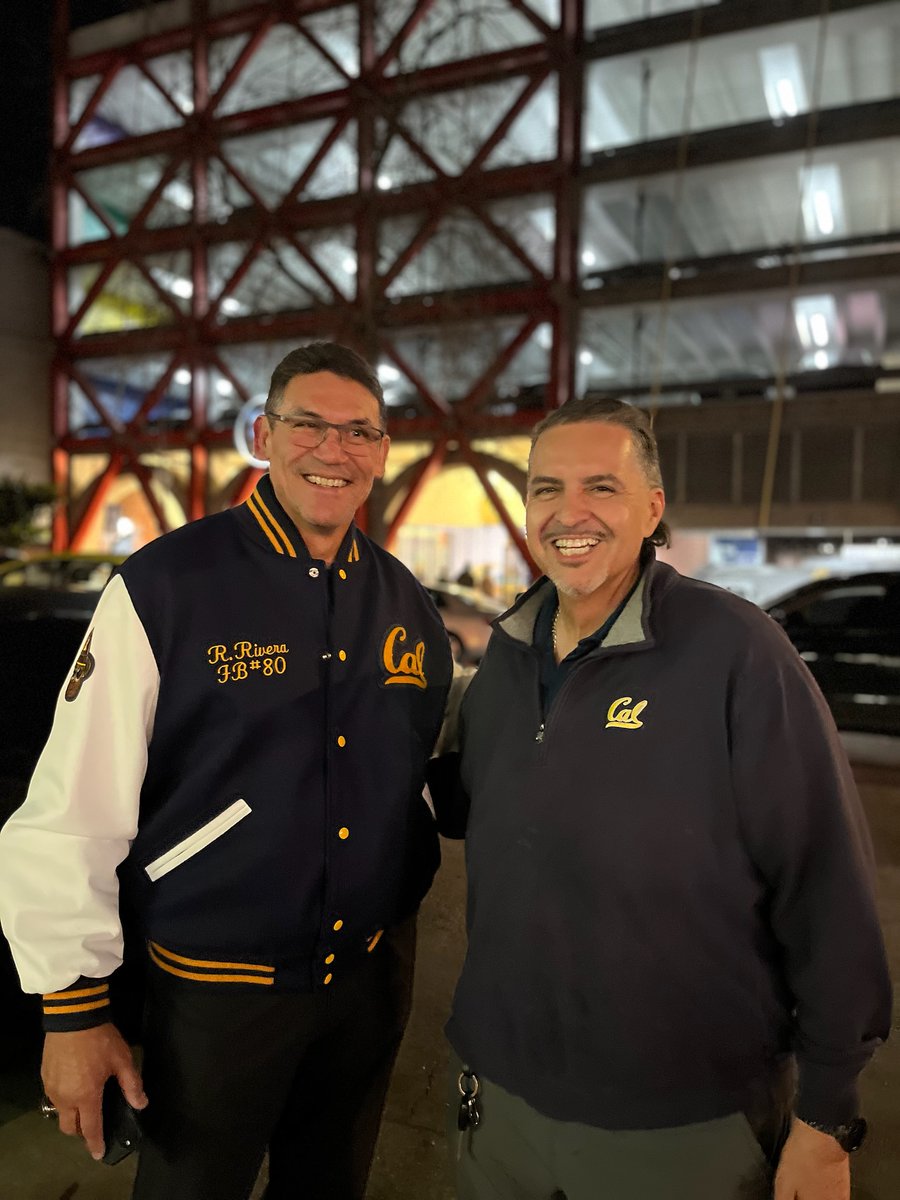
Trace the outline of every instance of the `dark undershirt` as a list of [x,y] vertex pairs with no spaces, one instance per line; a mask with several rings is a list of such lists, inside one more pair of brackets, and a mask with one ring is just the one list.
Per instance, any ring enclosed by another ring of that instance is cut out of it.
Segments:
[[579,641],[573,650],[558,664],[555,659],[552,634],[553,623],[558,604],[558,598],[555,587],[548,595],[541,607],[534,626],[533,645],[541,651],[540,682],[542,706],[545,715],[572,669],[583,657],[601,645],[631,597],[641,577],[640,573],[638,579],[616,608],[598,629]]

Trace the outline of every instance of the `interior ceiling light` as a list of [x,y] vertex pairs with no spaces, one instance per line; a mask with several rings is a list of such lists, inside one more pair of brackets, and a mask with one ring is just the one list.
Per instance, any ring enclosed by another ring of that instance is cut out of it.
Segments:
[[379,174],[376,181],[377,187],[381,190],[389,190],[393,185],[392,178],[386,174]]
[[795,116],[801,111],[808,110],[808,98],[800,58],[795,44],[787,43],[759,50],[759,59],[765,97],[770,116],[776,120]]
[[821,348],[827,346],[829,342],[829,336],[828,323],[825,314],[820,311],[811,314],[809,318],[809,327],[813,341],[817,347]]
[[589,249],[585,249],[581,255],[582,264],[586,267],[593,267],[596,263],[596,256],[593,250]]
[[830,294],[795,297],[793,301],[794,320],[801,345],[807,350],[820,349],[838,340],[837,335],[838,328],[836,303],[834,297]]
[[181,367],[174,374],[174,380],[177,384],[184,385],[189,385],[191,381],[191,373],[187,368]]
[[176,295],[182,298],[190,298],[193,293],[193,284],[188,280],[183,278],[175,277],[170,284],[170,290]]
[[803,220],[807,236],[812,239],[846,231],[842,183],[840,171],[835,163],[822,163],[800,171]]
[[537,343],[542,349],[547,350],[551,348],[553,341],[553,334],[551,325],[547,322],[544,322],[537,327],[534,337]]
[[223,378],[219,378],[216,383],[216,389],[219,394],[223,396],[228,396],[234,393],[234,388],[231,382],[227,379]]
[[377,370],[379,381],[383,384],[387,384],[396,383],[400,378],[400,372],[392,365],[388,363],[379,363]]
[[594,357],[591,351],[587,349],[582,349],[579,354],[579,362],[585,366],[589,365],[594,361]]
[[813,361],[816,368],[821,370],[826,369],[829,365],[829,354],[824,350],[818,350],[814,356]]
[[236,314],[242,310],[242,306],[238,300],[232,297],[227,297],[222,300],[221,307],[224,312],[232,314]]
[[343,259],[341,264],[343,271],[347,274],[355,274],[357,269],[357,264],[356,260],[353,256],[349,255]]
[[181,180],[174,179],[165,186],[162,195],[171,203],[184,210],[190,211],[193,206],[193,193],[191,188]]

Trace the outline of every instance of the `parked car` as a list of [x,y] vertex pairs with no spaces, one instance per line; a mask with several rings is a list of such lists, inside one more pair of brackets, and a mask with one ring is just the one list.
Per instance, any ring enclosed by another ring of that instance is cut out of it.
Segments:
[[477,664],[483,655],[491,633],[491,622],[506,610],[506,606],[483,593],[477,589],[454,583],[441,583],[428,589],[446,627],[455,656],[461,663],[469,665]]
[[50,728],[56,698],[87,631],[88,624],[103,587],[122,557],[111,555],[58,555],[42,556],[0,565],[0,660],[4,665],[5,688],[0,689],[0,727],[5,732],[0,742],[0,822],[17,801],[17,789],[24,789]]
[[781,625],[818,682],[840,729],[900,736],[900,571],[885,571],[822,579],[796,588],[766,609]]

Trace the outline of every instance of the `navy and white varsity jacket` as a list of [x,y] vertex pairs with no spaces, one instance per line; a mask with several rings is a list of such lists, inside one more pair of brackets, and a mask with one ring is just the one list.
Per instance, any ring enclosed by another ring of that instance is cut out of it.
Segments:
[[136,915],[157,967],[196,984],[311,990],[328,986],[376,946],[382,930],[417,909],[440,859],[433,819],[422,794],[425,767],[440,728],[453,666],[444,627],[426,592],[402,564],[351,526],[331,568],[312,558],[265,476],[246,504],[178,529],[131,556],[105,590],[72,675],[59,697],[54,725],[23,805],[0,834],[0,911],[25,990],[44,994],[45,1027],[74,1030],[109,1020],[108,980],[123,958],[120,897]]

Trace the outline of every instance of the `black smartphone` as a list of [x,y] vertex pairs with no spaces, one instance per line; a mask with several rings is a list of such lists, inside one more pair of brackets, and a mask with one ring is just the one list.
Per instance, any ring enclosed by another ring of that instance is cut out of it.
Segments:
[[102,1161],[109,1165],[114,1165],[136,1151],[141,1141],[141,1132],[138,1113],[127,1102],[116,1077],[112,1075],[105,1083],[102,1099],[102,1117],[105,1151]]

